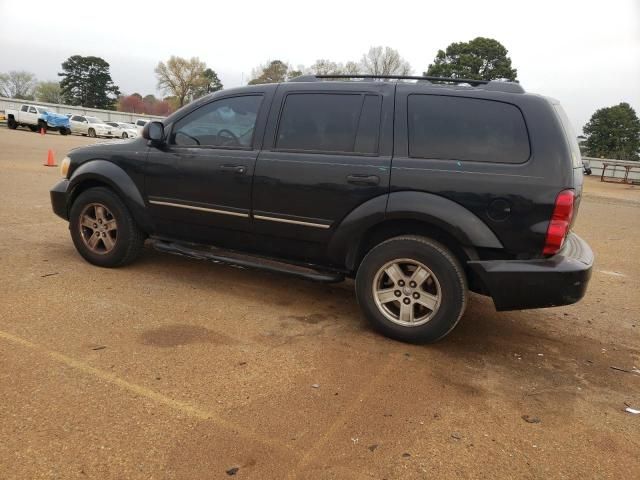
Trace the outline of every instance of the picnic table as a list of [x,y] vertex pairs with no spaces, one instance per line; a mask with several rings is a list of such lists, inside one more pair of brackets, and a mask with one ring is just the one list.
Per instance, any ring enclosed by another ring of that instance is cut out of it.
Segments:
[[[630,178],[630,173],[635,170],[640,174],[640,162],[627,161],[606,159],[602,159],[602,172],[600,178],[601,182],[624,183],[629,184],[640,184],[640,180],[635,180]],[[615,176],[616,171],[619,167],[624,169],[624,176],[622,177]],[[607,168],[613,168],[613,173],[610,175],[606,175]]]

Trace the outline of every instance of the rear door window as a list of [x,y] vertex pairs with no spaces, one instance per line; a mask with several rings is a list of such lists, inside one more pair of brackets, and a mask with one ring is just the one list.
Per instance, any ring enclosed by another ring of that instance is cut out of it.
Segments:
[[326,153],[349,153],[376,154],[378,150],[378,143],[380,119],[381,97],[376,95],[331,93],[293,93],[286,96],[280,119],[276,142],[276,149],[281,150]]
[[521,112],[516,106],[507,103],[489,100],[450,96],[413,94],[408,97],[409,156],[418,158],[503,163],[523,163],[530,157],[529,140],[525,122]]

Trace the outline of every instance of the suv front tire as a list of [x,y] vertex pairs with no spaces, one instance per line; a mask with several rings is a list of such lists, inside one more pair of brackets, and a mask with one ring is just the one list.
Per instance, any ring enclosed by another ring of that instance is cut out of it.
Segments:
[[446,247],[426,237],[414,236],[401,236],[384,241],[368,252],[359,267],[356,279],[356,291],[358,302],[367,319],[375,329],[392,338],[410,343],[425,343],[434,342],[444,337],[456,326],[464,312],[467,301],[467,280],[460,263]]
[[124,203],[115,193],[105,187],[95,187],[82,192],[72,204],[69,217],[71,237],[78,252],[88,261],[93,264],[104,267],[118,267],[133,262],[140,254],[144,244],[145,236],[138,226]]

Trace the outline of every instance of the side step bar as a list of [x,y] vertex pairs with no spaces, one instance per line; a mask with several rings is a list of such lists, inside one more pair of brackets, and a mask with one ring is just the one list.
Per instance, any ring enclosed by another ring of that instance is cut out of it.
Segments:
[[336,283],[344,280],[344,275],[337,272],[329,272],[316,270],[310,267],[287,263],[269,258],[260,257],[202,245],[164,240],[151,237],[150,242],[155,249],[159,251],[187,257],[235,266],[258,269],[276,273],[286,274],[322,283]]

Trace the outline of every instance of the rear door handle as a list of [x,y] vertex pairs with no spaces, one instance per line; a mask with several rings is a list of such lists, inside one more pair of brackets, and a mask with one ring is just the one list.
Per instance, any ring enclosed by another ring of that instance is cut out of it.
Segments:
[[379,177],[375,175],[365,175],[351,174],[346,177],[348,182],[349,183],[357,185],[378,185],[380,181]]
[[223,165],[219,168],[224,171],[231,171],[238,174],[244,174],[246,171],[246,166],[242,165]]

